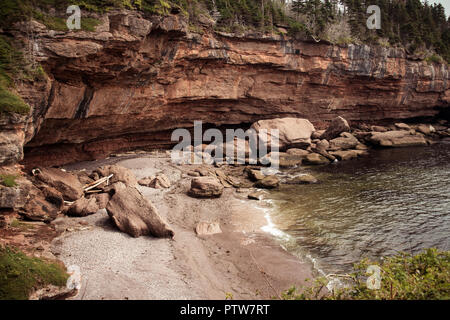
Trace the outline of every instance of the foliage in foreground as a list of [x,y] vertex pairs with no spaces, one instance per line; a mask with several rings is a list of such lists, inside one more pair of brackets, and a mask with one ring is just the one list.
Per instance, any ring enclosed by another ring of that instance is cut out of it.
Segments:
[[32,291],[50,284],[57,286],[65,286],[68,276],[65,269],[61,266],[55,263],[48,262],[38,258],[29,257],[17,250],[9,247],[0,247],[0,300],[27,300]]
[[[17,177],[16,175],[6,174],[0,174],[0,184],[5,186],[8,187],[14,187],[17,185],[16,181]],[[0,100],[1,102],[1,98]]]
[[[334,300],[446,300],[450,299],[450,251],[440,251],[436,249],[429,249],[417,255],[403,253],[387,258],[381,263],[372,261],[365,259],[354,266],[354,273],[349,276],[349,285],[344,288],[337,289],[329,293],[324,293],[327,282],[327,279],[323,278],[316,279],[314,285],[297,290],[294,286],[290,289],[282,294],[282,299],[289,300],[311,300],[315,299]],[[372,265],[380,266],[381,271],[381,286],[379,290],[372,290],[367,287],[367,280],[370,275],[366,273],[367,268]]]

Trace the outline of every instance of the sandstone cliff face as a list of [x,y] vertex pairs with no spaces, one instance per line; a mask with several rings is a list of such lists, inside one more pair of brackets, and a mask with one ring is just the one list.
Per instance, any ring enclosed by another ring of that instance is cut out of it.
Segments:
[[[52,32],[35,22],[30,23],[35,34],[33,47],[50,78],[47,84],[40,84],[40,89],[32,94],[30,87],[22,87],[21,94],[33,107],[33,114],[29,119],[25,137],[27,163],[38,162],[42,165],[57,164],[103,157],[115,151],[146,147],[166,147],[170,145],[170,133],[175,128],[192,127],[195,119],[214,126],[247,125],[261,119],[291,116],[310,119],[317,127],[339,115],[351,121],[378,121],[433,116],[450,104],[449,66],[408,60],[402,49],[350,45],[343,47],[320,43],[300,42],[277,36],[261,38],[243,37],[207,32],[201,35],[188,32],[187,24],[179,16],[145,19],[135,12],[112,12],[105,16],[96,32]],[[22,31],[28,28],[18,25],[16,36],[27,39]]]

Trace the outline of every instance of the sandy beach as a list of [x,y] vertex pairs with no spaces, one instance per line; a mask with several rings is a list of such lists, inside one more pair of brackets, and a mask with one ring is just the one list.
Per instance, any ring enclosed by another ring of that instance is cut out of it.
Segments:
[[[312,267],[309,262],[301,261],[281,248],[273,236],[260,229],[267,224],[264,210],[257,207],[255,201],[247,200],[247,193],[239,193],[233,188],[227,188],[219,199],[195,199],[187,195],[191,179],[186,173],[194,169],[193,165],[173,165],[167,153],[154,153],[150,155],[136,155],[82,163],[67,167],[67,170],[92,170],[102,165],[114,163],[132,170],[138,179],[162,172],[172,181],[171,189],[155,189],[139,186],[139,190],[153,203],[175,232],[174,239],[158,239],[149,237],[133,238],[117,230],[112,224],[105,210],[84,218],[59,218],[52,223],[58,228],[65,231],[52,242],[52,253],[67,265],[78,265],[82,274],[82,288],[73,299],[79,300],[100,299],[270,299],[279,295],[292,286],[305,284],[305,279],[312,278]],[[196,235],[195,226],[200,222],[219,222],[222,230],[221,234],[200,237]],[[84,224],[84,228],[69,228],[80,223]]]

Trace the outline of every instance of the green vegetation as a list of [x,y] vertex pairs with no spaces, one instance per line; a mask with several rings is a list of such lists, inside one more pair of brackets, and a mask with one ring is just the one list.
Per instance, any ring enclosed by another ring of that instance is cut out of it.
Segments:
[[48,262],[38,258],[29,257],[17,250],[9,247],[4,248],[0,247],[0,300],[27,300],[32,291],[50,284],[57,286],[65,286],[68,278],[66,271],[63,267],[55,263]]
[[[17,185],[16,181],[17,177],[16,175],[6,174],[0,174],[0,184],[1,184],[7,187],[14,187]],[[1,102],[1,97],[0,100]]]
[[21,69],[23,68],[23,58],[21,53],[12,46],[10,40],[4,36],[0,36],[0,114],[9,113],[27,114],[29,112],[30,108],[19,96],[11,92],[9,88],[13,87],[13,75],[17,76],[23,73]]
[[[442,252],[435,249],[429,249],[417,255],[403,253],[384,259],[382,263],[378,262],[370,261],[366,259],[355,265],[353,274],[349,275],[348,280],[348,287],[337,289],[326,295],[323,289],[327,285],[327,280],[323,278],[316,279],[314,285],[306,288],[301,288],[301,293],[294,287],[283,293],[282,298],[288,300],[308,300],[315,299],[338,300],[362,300],[446,300],[450,299],[450,251]],[[369,275],[366,272],[371,265],[379,266],[381,270],[381,286],[379,290],[372,290],[367,287],[367,279]]]
[[15,219],[10,223],[10,227],[15,228],[16,228],[20,229],[24,231],[32,229],[34,229],[34,226],[23,222],[19,220]]

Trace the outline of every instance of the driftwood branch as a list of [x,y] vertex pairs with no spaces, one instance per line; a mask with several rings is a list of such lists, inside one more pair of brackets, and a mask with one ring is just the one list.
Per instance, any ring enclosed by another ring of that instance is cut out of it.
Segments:
[[112,174],[107,177],[102,178],[89,184],[84,188],[84,192],[87,192],[93,189],[106,182],[107,184],[108,185],[109,185],[109,181],[113,176],[113,174]]

